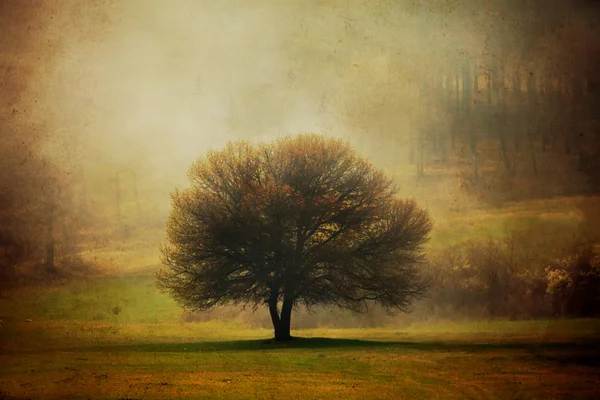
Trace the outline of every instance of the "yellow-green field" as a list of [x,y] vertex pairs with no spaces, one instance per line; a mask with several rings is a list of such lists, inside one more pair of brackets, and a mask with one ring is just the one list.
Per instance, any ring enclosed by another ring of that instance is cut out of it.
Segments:
[[[0,399],[336,399],[600,399],[600,320],[499,321],[418,323],[412,318],[399,316],[397,323],[374,329],[326,329],[294,330],[292,334],[304,338],[285,344],[268,342],[273,333],[267,329],[256,329],[242,319],[182,323],[181,311],[167,295],[157,293],[153,273],[158,267],[158,245],[164,235],[157,230],[83,252],[80,256],[97,269],[94,274],[84,271],[71,280],[44,283],[6,292],[0,301]],[[540,228],[548,235],[535,235],[537,241],[562,240],[560,235],[571,235],[581,221],[577,206],[583,199],[557,199],[541,202],[515,203],[499,209],[487,209],[437,216],[432,247],[443,247],[473,238],[502,237],[514,227]],[[548,227],[556,228],[556,234],[549,235]],[[259,308],[257,318],[267,312]]]
[[[139,325],[124,326],[116,335],[102,326],[75,324],[65,326],[37,323],[15,327],[32,343],[32,349],[11,350],[9,345],[0,356],[2,367],[1,386],[6,398],[48,399],[52,398],[153,399],[176,398],[269,399],[273,398],[308,399],[350,398],[358,399],[591,399],[600,397],[599,348],[596,341],[598,324],[594,321],[572,321],[555,324],[549,331],[538,323],[484,324],[471,326],[423,327],[413,330],[376,329],[372,330],[316,330],[295,332],[306,338],[284,345],[268,343],[269,331],[241,330],[215,324],[196,324],[190,327]],[[47,333],[63,335],[63,340],[41,345]],[[69,341],[70,334],[78,339]]]
[[178,308],[167,296],[157,293],[151,276],[132,276],[68,284],[10,293],[0,303],[4,324],[0,331],[1,344],[0,357],[0,389],[5,399],[88,399],[327,399],[331,398],[360,399],[590,399],[600,397],[600,344],[600,320],[508,321],[398,325],[375,329],[327,329],[295,330],[294,334],[303,338],[285,345],[269,342],[271,331],[264,329],[250,329],[237,322],[211,321],[203,323],[180,323]]
[[[488,238],[501,239],[512,233],[521,233],[530,236],[535,245],[540,245],[549,248],[556,248],[558,243],[566,244],[578,231],[584,219],[582,209],[593,210],[595,217],[600,218],[600,196],[581,196],[577,197],[564,197],[507,203],[500,207],[483,206],[453,210],[453,205],[442,199],[430,202],[429,210],[434,221],[431,239],[427,246],[428,250],[438,250],[470,240],[480,240]],[[155,271],[159,263],[159,245],[166,240],[164,229],[146,227],[139,229],[129,237],[120,239],[112,238],[103,245],[86,248],[79,255],[84,261],[105,272],[122,274]],[[94,232],[90,232],[89,236],[94,238]]]

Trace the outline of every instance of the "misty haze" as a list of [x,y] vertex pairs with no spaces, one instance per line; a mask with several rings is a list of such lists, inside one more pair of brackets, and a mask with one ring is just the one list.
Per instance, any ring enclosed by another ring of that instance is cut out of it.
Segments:
[[416,1],[254,0],[250,1],[160,0],[0,0],[0,399],[161,399],[168,398],[413,399],[600,398],[600,321],[600,3],[590,0],[448,0]]

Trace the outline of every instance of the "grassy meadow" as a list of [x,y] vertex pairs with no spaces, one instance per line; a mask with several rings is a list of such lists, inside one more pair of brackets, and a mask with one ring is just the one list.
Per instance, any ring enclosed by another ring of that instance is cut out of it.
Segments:
[[[160,241],[160,234],[149,240],[135,240],[88,251],[85,255],[92,264],[101,267],[96,273],[69,280],[57,280],[5,292],[0,300],[0,399],[403,399],[600,399],[600,320],[488,321],[424,321],[399,316],[398,323],[370,329],[295,329],[292,333],[300,339],[284,344],[270,342],[272,332],[268,329],[255,328],[238,319],[187,323],[182,320],[182,312],[168,296],[157,291],[153,277],[158,265],[156,244]],[[578,224],[577,212],[556,202],[544,203],[545,211],[540,212],[540,204],[517,204],[501,209],[474,211],[468,214],[450,216],[437,226],[432,241],[434,246],[447,246],[457,240],[484,235],[500,237],[513,225],[543,223],[550,220],[571,228]]]
[[115,399],[277,399],[322,399],[337,398],[370,399],[591,399],[600,397],[598,321],[578,320],[574,321],[491,322],[461,324],[416,325],[403,329],[314,329],[293,332],[303,338],[286,344],[271,343],[269,330],[249,329],[235,324],[219,322],[195,323],[181,325],[174,322],[117,324],[113,323],[48,321],[16,323],[2,332],[4,346],[0,355],[2,370],[0,386],[6,399],[57,399],[70,398]]

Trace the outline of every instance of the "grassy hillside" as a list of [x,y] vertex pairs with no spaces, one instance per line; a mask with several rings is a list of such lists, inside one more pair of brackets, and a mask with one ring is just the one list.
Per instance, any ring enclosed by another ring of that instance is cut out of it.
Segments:
[[[442,249],[469,240],[489,237],[497,239],[505,237],[512,232],[527,230],[533,231],[537,234],[543,233],[545,242],[551,247],[555,247],[556,242],[564,242],[576,235],[583,220],[581,206],[600,208],[600,197],[563,197],[551,199],[508,203],[501,207],[483,206],[457,209],[442,200],[423,202],[423,206],[429,209],[434,220],[434,227],[429,245],[429,249]],[[129,235],[109,240],[99,245],[83,245],[79,255],[86,262],[108,273],[140,273],[154,272],[160,267],[159,254],[159,245],[166,240],[163,227],[155,226],[131,231]]]

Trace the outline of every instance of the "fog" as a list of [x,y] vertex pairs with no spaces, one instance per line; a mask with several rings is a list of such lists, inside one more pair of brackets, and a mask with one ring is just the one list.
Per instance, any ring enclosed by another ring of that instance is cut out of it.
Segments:
[[[233,140],[263,141],[290,134],[312,132],[345,138],[379,167],[397,175],[402,195],[415,197],[431,211],[438,226],[452,225],[453,211],[472,212],[487,201],[462,188],[456,176],[432,182],[414,180],[413,166],[407,168],[411,141],[416,131],[434,128],[444,134],[467,129],[456,126],[457,116],[443,107],[443,94],[427,94],[423,87],[432,84],[434,77],[460,73],[465,59],[474,60],[483,78],[487,64],[482,59],[502,53],[507,76],[535,74],[538,87],[544,79],[561,84],[561,76],[575,76],[594,70],[594,53],[600,46],[597,23],[599,12],[593,1],[428,1],[341,1],[309,0],[289,1],[97,0],[83,5],[80,1],[6,0],[0,3],[0,75],[4,154],[27,154],[49,159],[78,200],[69,207],[88,207],[88,213],[106,227],[138,210],[138,219],[123,222],[134,225],[144,219],[156,221],[154,227],[162,230],[170,204],[169,191],[187,184],[186,172],[194,159]],[[567,129],[590,132],[594,129],[582,123]],[[11,185],[15,177],[3,174],[3,185]],[[585,185],[569,177],[573,185]],[[512,200],[521,199],[515,190]]]
[[[44,124],[46,151],[56,155],[60,146],[89,168],[99,161],[134,165],[145,176],[165,175],[179,183],[190,163],[209,148],[221,146],[229,140],[262,139],[297,132],[321,132],[363,141],[393,128],[400,136],[424,117],[418,109],[418,86],[436,71],[453,70],[458,59],[466,53],[476,57],[490,50],[490,40],[498,42],[517,58],[525,52],[536,54],[536,68],[558,68],[564,55],[588,33],[578,20],[588,12],[584,2],[554,2],[539,14],[531,6],[520,9],[507,2],[489,1],[477,8],[467,2],[432,2],[426,7],[414,2],[347,2],[316,1],[277,2],[125,1],[115,2],[105,0],[84,8],[74,1],[56,3],[4,1],[3,21],[13,35],[3,36],[4,58],[32,72],[21,72],[27,85],[19,94],[24,119],[33,124]],[[568,12],[568,24],[553,27],[553,17]]]
[[286,53],[295,11],[267,4],[251,4],[184,2],[140,2],[101,3],[84,11],[78,10],[77,3],[65,4],[42,18],[49,24],[39,39],[60,43],[60,51],[50,55],[44,66],[36,66],[37,74],[29,83],[38,88],[39,118],[46,120],[55,130],[75,137],[86,165],[93,165],[96,160],[139,166],[143,174],[164,174],[170,179],[181,180],[191,162],[209,149],[221,146],[230,140],[268,137],[289,132],[324,130],[318,126],[328,120],[327,114],[316,111],[315,93],[287,85],[290,60]]

